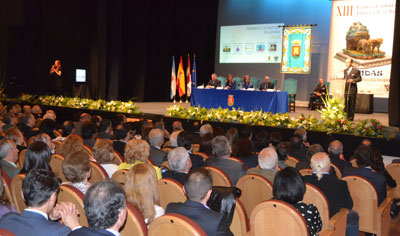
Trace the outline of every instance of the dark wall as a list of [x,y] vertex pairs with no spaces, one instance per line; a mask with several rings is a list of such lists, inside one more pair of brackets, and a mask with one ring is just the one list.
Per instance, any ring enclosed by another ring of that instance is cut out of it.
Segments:
[[55,59],[60,59],[62,63],[64,85],[66,94],[73,95],[74,73],[76,68],[87,68],[87,83],[84,94],[92,98],[119,99],[136,98],[140,101],[167,101],[169,97],[172,56],[174,54],[177,62],[179,55],[183,56],[185,69],[188,52],[192,57],[195,52],[199,80],[213,72],[218,1],[207,0],[186,1],[182,0],[160,1],[153,0],[143,1],[117,0],[75,0],[61,1],[39,0],[18,0],[19,5],[12,1],[0,0],[2,9],[16,9],[20,14],[10,18],[13,22],[8,22],[8,14],[16,14],[11,11],[1,11],[5,23],[0,24],[1,38],[8,38],[7,42],[0,41],[0,52],[5,52],[5,59],[0,58],[0,68],[7,68],[7,81],[14,81],[7,91],[15,95],[24,92],[44,94],[52,90],[48,77],[49,70]]

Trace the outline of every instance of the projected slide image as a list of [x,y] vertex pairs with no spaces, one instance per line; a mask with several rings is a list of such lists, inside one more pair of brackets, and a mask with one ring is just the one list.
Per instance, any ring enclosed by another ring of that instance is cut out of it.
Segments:
[[281,63],[282,41],[282,28],[278,26],[285,25],[282,23],[275,23],[273,24],[240,25],[234,26],[222,26],[220,33],[220,63]]

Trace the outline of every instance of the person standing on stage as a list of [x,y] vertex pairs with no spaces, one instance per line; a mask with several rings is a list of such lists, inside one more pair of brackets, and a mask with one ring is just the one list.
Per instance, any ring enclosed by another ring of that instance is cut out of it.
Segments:
[[327,88],[322,78],[320,78],[319,81],[310,97],[308,108],[310,110],[316,109],[313,106],[314,101],[323,97],[327,94]]
[[260,84],[259,89],[260,90],[262,91],[266,91],[268,89],[274,89],[274,83],[271,82],[269,76],[266,76],[264,77],[265,81]]
[[250,77],[249,75],[245,75],[243,81],[244,79],[244,81],[241,87],[242,87],[242,89],[254,88],[254,86],[250,81]]
[[212,88],[221,87],[221,82],[222,81],[218,80],[217,75],[218,74],[214,73],[211,75],[211,79],[207,85],[206,88]]
[[228,74],[227,76],[226,85],[225,89],[236,89],[236,83],[233,79],[233,78],[232,74]]
[[357,84],[355,83],[362,81],[362,79],[360,71],[356,68],[352,66],[353,59],[349,58],[346,61],[346,68],[344,71],[344,79],[346,80],[345,91],[344,90],[345,97],[345,110],[347,114],[347,118],[352,121],[354,118],[355,107],[357,92]]
[[63,82],[61,77],[62,75],[61,64],[60,60],[55,60],[55,61],[50,70],[51,84],[53,86],[55,95],[61,95],[63,92]]

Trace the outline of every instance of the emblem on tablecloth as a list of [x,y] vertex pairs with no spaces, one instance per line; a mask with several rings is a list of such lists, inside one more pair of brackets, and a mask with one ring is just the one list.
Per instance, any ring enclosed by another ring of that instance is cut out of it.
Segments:
[[228,101],[227,102],[228,106],[233,106],[234,104],[234,95],[228,95]]

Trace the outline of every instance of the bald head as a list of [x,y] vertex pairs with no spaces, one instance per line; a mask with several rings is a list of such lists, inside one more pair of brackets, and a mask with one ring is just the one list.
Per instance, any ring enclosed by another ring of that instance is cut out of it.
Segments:
[[343,145],[339,140],[335,140],[331,142],[328,149],[328,152],[333,155],[337,155],[335,156],[342,154],[343,150]]
[[324,152],[321,152],[314,154],[311,159],[311,167],[314,173],[315,171],[317,174],[318,179],[322,178],[322,174],[327,173],[329,173],[330,169],[330,160],[329,156],[325,153]]
[[149,134],[149,140],[150,144],[157,147],[161,147],[164,142],[164,132],[160,129],[155,129],[157,128],[153,129],[152,129]]
[[276,152],[274,148],[268,147],[269,148],[265,148],[259,153],[258,158],[258,162],[261,169],[274,170],[276,170],[278,165],[278,157]]

